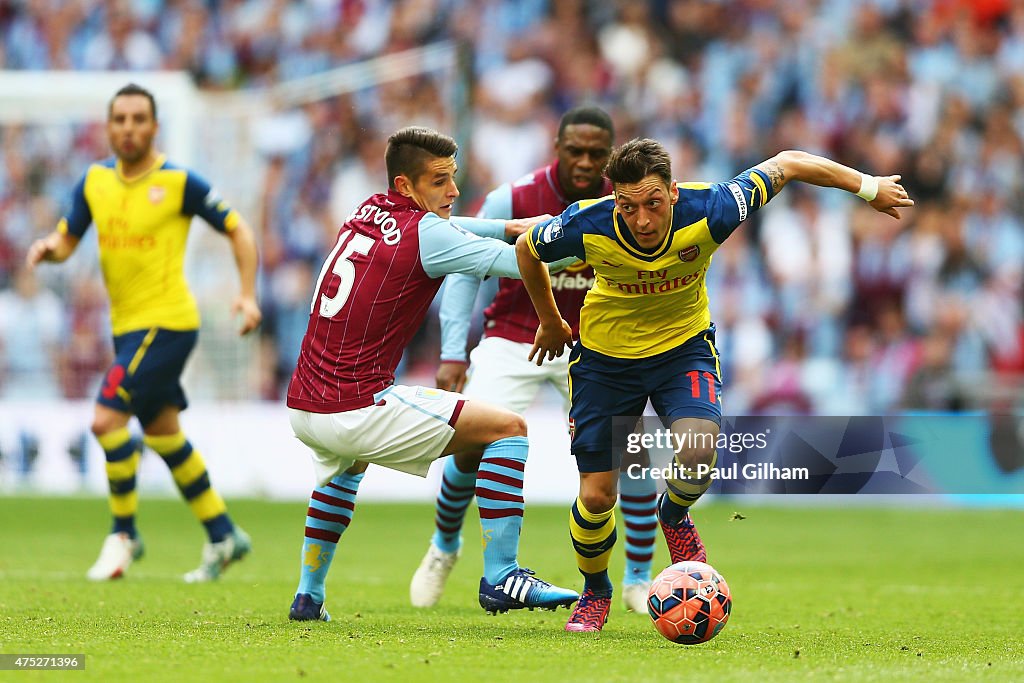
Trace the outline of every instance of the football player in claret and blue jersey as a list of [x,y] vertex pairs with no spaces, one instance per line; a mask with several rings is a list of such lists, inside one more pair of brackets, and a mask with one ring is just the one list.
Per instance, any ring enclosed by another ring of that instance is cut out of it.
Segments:
[[324,605],[326,578],[341,538],[352,518],[359,486],[369,463],[424,477],[432,461],[450,453],[461,471],[471,473],[481,524],[484,563],[478,596],[481,607],[492,613],[521,609],[568,607],[578,599],[577,592],[553,586],[517,563],[524,508],[523,481],[528,449],[525,420],[517,413],[440,389],[395,384],[395,372],[405,348],[419,328],[446,274],[455,273],[517,277],[518,270],[514,247],[503,240],[538,222],[451,218],[452,207],[459,194],[455,181],[457,144],[449,137],[422,127],[406,127],[390,136],[385,156],[389,189],[366,199],[340,227],[336,245],[323,264],[311,301],[309,323],[287,394],[290,421],[296,437],[311,449],[318,487],[312,492],[306,517],[299,584],[288,617],[294,620],[330,620]]
[[612,418],[639,415],[648,399],[682,444],[675,454],[676,478],[668,479],[657,509],[673,562],[706,560],[706,552],[688,511],[712,483],[710,476],[696,477],[698,464],[713,468],[722,412],[722,382],[705,278],[713,253],[752,212],[760,209],[791,180],[843,189],[862,197],[875,209],[899,219],[898,208],[913,206],[897,176],[871,177],[823,157],[796,151],[785,151],[724,183],[674,183],[668,154],[657,141],[636,138],[613,151],[605,171],[615,189],[612,197],[579,202],[554,218],[523,233],[516,245],[522,278],[541,322],[530,356],[539,363],[560,356],[572,339],[572,330],[559,313],[544,263],[574,256],[593,266],[596,280],[581,310],[579,340],[572,349],[569,364],[571,446],[580,474],[579,496],[571,508],[570,533],[585,589],[565,628],[569,631],[601,631],[609,611],[613,587],[607,575],[609,553],[615,542],[614,508],[621,452],[613,447]]
[[258,256],[253,232],[245,221],[196,173],[172,164],[152,146],[158,128],[155,98],[143,88],[132,83],[119,90],[108,105],[107,134],[116,157],[91,165],[73,190],[71,209],[52,233],[32,244],[25,259],[31,268],[41,261],[61,262],[70,257],[91,224],[96,226],[101,269],[110,299],[115,359],[106,376],[95,405],[92,430],[105,453],[113,526],[87,576],[93,580],[118,579],[144,550],[134,522],[137,507],[136,476],[142,445],[129,433],[128,424],[133,414],[143,427],[143,443],[158,453],[170,469],[179,490],[208,534],[199,567],[185,575],[186,582],[215,580],[226,566],[250,551],[250,538],[229,518],[224,501],[212,487],[203,458],[182,432],[178,414],[188,405],[179,378],[197,339],[200,322],[197,306],[185,280],[183,266],[187,237],[193,216],[199,216],[229,239],[242,288],[232,307],[242,316],[241,335],[256,329],[262,318],[255,294]]

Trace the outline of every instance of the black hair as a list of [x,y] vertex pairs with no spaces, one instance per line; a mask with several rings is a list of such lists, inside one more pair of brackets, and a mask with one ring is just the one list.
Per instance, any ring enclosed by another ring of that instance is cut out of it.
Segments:
[[148,90],[134,83],[129,83],[117,91],[108,104],[108,119],[111,114],[114,101],[120,96],[139,95],[146,97],[150,103],[154,121],[157,121],[157,107],[155,99],[152,93]]
[[391,135],[388,140],[385,158],[389,187],[395,189],[395,179],[401,174],[414,181],[423,173],[425,165],[430,158],[445,158],[455,156],[458,149],[457,143],[450,137],[429,128],[416,126],[410,126],[401,129]]
[[561,139],[566,128],[571,125],[588,124],[608,131],[611,139],[614,140],[614,127],[611,117],[602,109],[596,106],[584,105],[569,110],[560,119],[557,138]]

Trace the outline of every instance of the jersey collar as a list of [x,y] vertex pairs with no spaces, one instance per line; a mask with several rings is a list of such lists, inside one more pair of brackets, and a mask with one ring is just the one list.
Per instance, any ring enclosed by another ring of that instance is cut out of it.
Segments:
[[159,153],[151,166],[140,174],[130,179],[125,178],[122,169],[122,163],[120,159],[116,160],[115,165],[116,173],[119,180],[126,184],[133,184],[141,180],[149,175],[154,171],[162,167],[166,161],[166,154]]
[[387,200],[394,206],[411,208],[417,210],[424,211],[413,199],[403,195],[396,190],[389,188],[386,193]]
[[[624,248],[633,255],[644,259],[648,259],[652,260],[660,257],[667,252],[671,244],[674,231],[671,223],[669,229],[663,239],[663,242],[650,252],[642,249],[635,240],[623,221],[620,223],[621,216],[618,210],[617,205],[613,209],[613,223],[617,237]],[[673,223],[675,217],[673,212]]]

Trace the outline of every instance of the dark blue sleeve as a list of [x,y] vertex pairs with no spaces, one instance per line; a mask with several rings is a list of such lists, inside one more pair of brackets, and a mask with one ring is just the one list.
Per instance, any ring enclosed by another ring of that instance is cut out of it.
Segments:
[[774,196],[771,183],[767,176],[759,170],[752,168],[745,171],[729,181],[710,185],[706,206],[708,226],[713,239],[720,244],[725,241],[740,224],[753,212],[761,208]]
[[88,173],[85,173],[72,190],[71,209],[58,225],[58,230],[67,234],[77,237],[82,237],[92,222],[91,211],[85,198],[84,187]]
[[236,227],[239,220],[239,216],[226,201],[221,198],[205,179],[191,171],[187,171],[182,207],[182,214],[200,216],[214,228],[223,232],[228,232]]
[[580,207],[578,202],[572,205],[560,215],[536,225],[527,232],[529,246],[533,254],[543,262],[549,263],[572,257],[586,261],[583,240],[584,229],[586,221],[578,217]]

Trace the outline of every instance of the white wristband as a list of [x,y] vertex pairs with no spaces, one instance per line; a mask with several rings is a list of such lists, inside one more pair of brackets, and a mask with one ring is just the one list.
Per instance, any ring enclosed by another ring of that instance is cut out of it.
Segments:
[[873,201],[877,195],[879,187],[879,181],[878,177],[861,173],[861,185],[857,192],[857,196],[869,202]]

